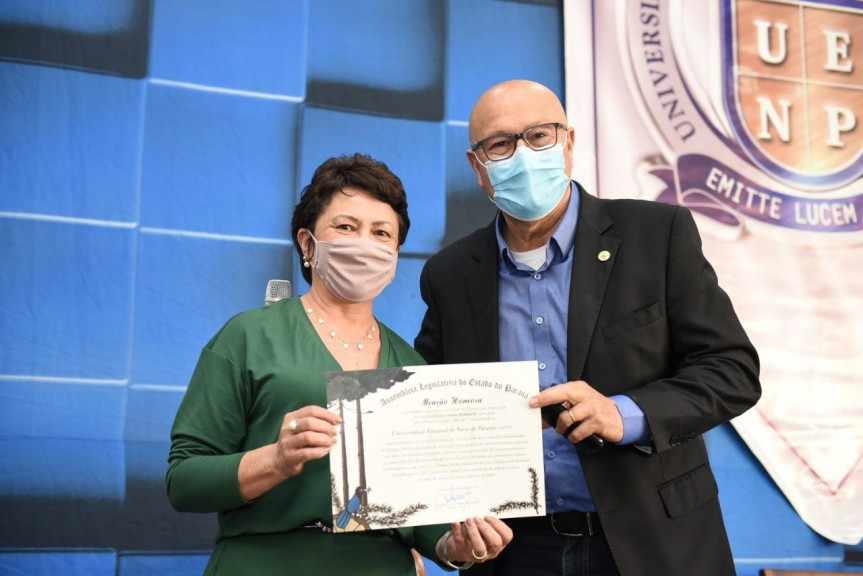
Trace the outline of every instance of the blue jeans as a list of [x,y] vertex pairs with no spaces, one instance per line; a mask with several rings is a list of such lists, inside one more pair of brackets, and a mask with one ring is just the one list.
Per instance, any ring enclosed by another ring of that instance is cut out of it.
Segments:
[[582,536],[562,536],[550,530],[521,529],[513,527],[514,539],[494,562],[494,576],[620,576],[604,535]]

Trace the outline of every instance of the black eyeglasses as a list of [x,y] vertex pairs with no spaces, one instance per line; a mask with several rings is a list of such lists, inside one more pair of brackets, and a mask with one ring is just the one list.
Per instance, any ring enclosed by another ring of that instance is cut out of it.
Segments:
[[516,149],[517,142],[520,138],[533,150],[538,151],[553,147],[558,141],[558,129],[567,129],[565,124],[555,122],[541,124],[530,127],[519,133],[508,133],[495,135],[480,141],[471,147],[472,151],[482,150],[488,160],[493,161],[503,160],[512,156]]

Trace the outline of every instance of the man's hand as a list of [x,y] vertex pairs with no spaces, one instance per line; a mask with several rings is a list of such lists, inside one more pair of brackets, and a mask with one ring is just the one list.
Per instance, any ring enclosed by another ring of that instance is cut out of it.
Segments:
[[554,404],[563,403],[567,410],[560,415],[557,422],[556,431],[562,435],[574,422],[580,423],[568,434],[568,439],[574,443],[580,442],[593,433],[608,441],[615,443],[623,440],[623,421],[614,401],[598,392],[584,381],[579,380],[553,386],[530,398],[529,402],[532,407],[540,407]]

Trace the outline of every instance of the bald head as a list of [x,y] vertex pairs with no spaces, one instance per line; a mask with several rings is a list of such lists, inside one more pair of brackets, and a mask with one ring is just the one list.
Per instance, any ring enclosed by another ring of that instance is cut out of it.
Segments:
[[526,80],[511,80],[496,85],[484,92],[476,102],[469,118],[469,137],[472,144],[492,135],[502,133],[517,133],[531,126],[549,122],[558,122],[566,124],[566,116],[562,105],[554,92],[541,84]]

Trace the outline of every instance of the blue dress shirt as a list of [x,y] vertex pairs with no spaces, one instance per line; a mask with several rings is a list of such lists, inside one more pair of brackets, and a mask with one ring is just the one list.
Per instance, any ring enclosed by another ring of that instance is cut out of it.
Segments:
[[[537,360],[541,390],[567,381],[566,344],[569,292],[579,208],[579,190],[572,182],[569,206],[547,245],[545,263],[536,270],[515,261],[503,238],[504,218],[498,214],[495,228],[499,251],[499,352],[501,361]],[[547,513],[576,510],[596,511],[578,455],[573,444],[551,428],[543,429],[543,440]],[[616,403],[624,422],[624,436],[620,444],[649,444],[649,433],[645,416],[639,407],[627,395],[611,396]]]

